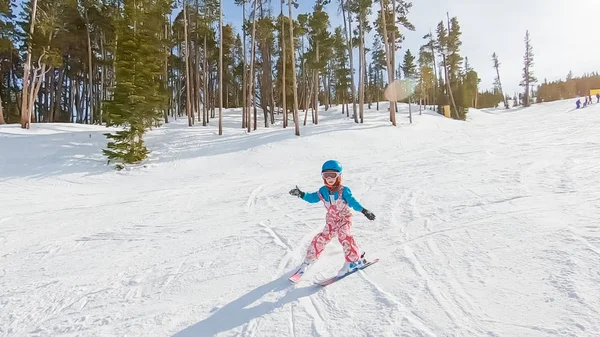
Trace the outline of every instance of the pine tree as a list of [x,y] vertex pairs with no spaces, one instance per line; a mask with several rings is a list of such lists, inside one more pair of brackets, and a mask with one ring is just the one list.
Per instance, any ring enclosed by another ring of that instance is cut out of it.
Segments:
[[462,44],[460,38],[462,34],[458,20],[455,16],[450,21],[448,29],[448,33],[446,41],[447,47],[447,59],[449,75],[449,79],[452,85],[456,81],[457,81],[460,75],[459,73],[463,59],[463,57],[459,54],[460,48]]
[[375,95],[377,103],[377,110],[379,110],[379,102],[381,99],[383,92],[384,82],[384,78],[383,73],[386,68],[386,56],[385,51],[381,42],[381,36],[375,36],[372,49],[372,57],[373,70],[375,74]]
[[435,90],[436,84],[434,70],[434,62],[435,58],[434,54],[431,50],[431,46],[427,44],[420,47],[419,54],[418,62],[419,66],[419,85],[418,89],[420,94],[421,99],[423,99],[423,104],[427,105],[433,103],[435,99]]
[[547,102],[572,98],[579,96],[588,96],[590,89],[600,88],[600,76],[593,74],[585,74],[580,77],[574,77],[572,73],[570,73],[566,80],[560,80],[549,82],[546,78],[544,81],[538,88],[536,98],[536,102]]
[[312,71],[313,85],[313,104],[314,110],[313,120],[315,124],[318,124],[318,97],[320,90],[320,79],[332,54],[331,49],[331,41],[330,34],[328,30],[329,26],[329,16],[324,8],[329,2],[329,0],[317,0],[313,8],[313,12],[308,18],[309,39],[311,42],[311,47],[308,53],[309,57],[309,67]]
[[[123,14],[118,27],[119,38],[116,59],[116,85],[113,100],[106,102],[106,108],[110,116],[107,126],[124,126],[124,129],[113,134],[105,133],[109,141],[107,147],[103,152],[108,158],[127,163],[137,163],[145,159],[149,152],[144,144],[143,137],[147,128],[159,123],[162,118],[162,111],[168,102],[167,94],[164,88],[162,74],[164,58],[164,42],[161,38],[161,31],[165,18],[165,14],[169,9],[170,3],[163,0],[124,0]],[[116,168],[122,168],[122,164],[118,164]]]
[[530,84],[537,82],[532,69],[534,63],[533,58],[533,51],[528,30],[527,29],[525,39],[525,52],[524,59],[523,76],[520,86],[525,86],[524,101],[524,106],[528,106],[531,104],[530,99]]
[[[468,111],[467,107],[473,107],[478,108],[477,104],[478,86],[481,81],[478,76],[478,73],[471,68],[465,69],[465,74],[460,85],[461,97],[461,106],[466,108],[462,110],[465,112]],[[467,116],[461,114],[461,119],[463,119]]]
[[496,77],[494,81],[494,85],[498,88],[499,94],[502,95],[505,108],[506,109],[508,109],[508,103],[506,99],[505,100],[504,95],[500,78],[499,71],[500,62],[499,62],[497,54],[494,52],[492,56],[493,66],[495,68],[497,76]]
[[[453,93],[451,77],[449,68],[449,58],[450,52],[448,31],[443,21],[440,21],[437,26],[436,31],[437,35],[436,48],[442,57],[442,62],[440,65],[441,71],[439,72],[445,74],[440,77],[440,89],[445,85],[446,93],[447,97],[445,101],[449,102],[453,113],[452,115],[459,119],[460,116],[454,95]],[[438,111],[442,111],[441,102],[438,102]],[[442,86],[442,76],[444,83]],[[439,91],[443,93],[443,90]]]
[[[433,35],[430,30],[430,32],[422,37],[428,42],[420,47],[419,58],[420,73],[422,82],[425,82],[425,91],[432,90],[431,99],[429,99],[429,94],[426,95],[426,100],[430,104],[436,103],[437,99],[437,79],[438,79],[436,59],[435,55],[436,45]],[[432,74],[429,77],[425,74]]]
[[414,63],[415,59],[410,50],[409,48],[405,53],[402,68],[402,70],[406,79],[412,79],[416,78],[417,74],[416,68],[416,64]]
[[348,61],[348,56],[346,52],[347,46],[347,42],[342,27],[336,27],[333,37],[333,44],[335,68],[334,74],[335,84],[334,88],[336,101],[339,104],[350,103],[350,97],[349,92],[351,84],[350,77],[350,71]]

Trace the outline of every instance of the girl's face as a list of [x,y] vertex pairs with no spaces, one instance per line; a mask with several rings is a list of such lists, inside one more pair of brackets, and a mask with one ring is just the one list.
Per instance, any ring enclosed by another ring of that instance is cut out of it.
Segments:
[[325,180],[328,185],[334,185],[337,179],[341,174],[340,172],[332,171],[325,171],[321,173],[324,180]]

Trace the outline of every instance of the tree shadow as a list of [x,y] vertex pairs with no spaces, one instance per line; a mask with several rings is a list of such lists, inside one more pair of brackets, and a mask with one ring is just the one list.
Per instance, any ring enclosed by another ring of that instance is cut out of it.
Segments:
[[222,332],[227,331],[247,323],[254,319],[267,314],[280,307],[304,297],[309,296],[319,291],[321,287],[318,285],[313,285],[301,288],[295,288],[286,292],[286,294],[274,302],[263,302],[253,307],[247,308],[247,307],[267,294],[273,292],[277,292],[293,286],[288,279],[293,272],[289,272],[279,278],[261,286],[260,286],[221,308],[209,317],[176,333],[171,337],[195,337],[212,336]]
[[362,129],[362,130],[389,127],[380,123],[371,124],[362,124],[348,123],[344,128],[334,124],[312,125],[303,127],[300,137],[295,136],[293,127],[285,129],[262,129],[248,133],[238,130],[225,130],[224,135],[218,136],[213,128],[199,127],[195,129],[187,129],[188,135],[181,136],[180,126],[171,126],[163,127],[160,134],[156,134],[148,138],[148,148],[152,150],[148,163],[161,163],[175,160],[192,159],[226,154],[245,151],[265,145],[315,136],[323,134],[332,134],[338,132]]
[[[106,144],[106,139],[103,133],[109,131],[94,129],[80,131],[66,128],[63,132],[46,134],[38,133],[34,130],[29,134],[12,135],[8,133],[0,133],[0,180],[6,178],[40,178],[57,175],[79,173],[89,175],[93,175],[111,171],[112,167],[107,165],[107,158],[103,155],[102,150]],[[44,125],[45,128],[62,132],[61,125]]]
[[[275,126],[260,128],[249,133],[239,127],[237,112],[233,110],[224,115],[224,135],[218,135],[214,120],[207,126],[196,125],[189,127],[186,120],[174,121],[148,132],[145,138],[147,148],[151,151],[148,158],[141,165],[153,165],[187,159],[193,159],[244,151],[269,144],[326,134],[341,132],[392,127],[387,120],[389,116],[385,112],[370,113],[365,116],[365,123],[356,123],[333,110],[328,112],[321,112],[319,125],[306,124],[301,126],[301,137],[295,136],[293,123],[286,129]],[[82,174],[86,176],[92,176],[114,171],[102,152],[108,142],[103,133],[117,131],[119,128],[104,128],[96,127],[84,128],[80,125],[61,123],[43,124],[43,128],[34,128],[25,132],[18,129],[18,125],[6,125],[0,134],[0,179],[26,178],[35,179],[67,174]]]

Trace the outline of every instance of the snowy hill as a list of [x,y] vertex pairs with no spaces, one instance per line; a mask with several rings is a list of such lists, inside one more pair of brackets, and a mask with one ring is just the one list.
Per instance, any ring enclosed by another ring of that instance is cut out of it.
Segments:
[[[208,127],[188,127],[184,119],[150,131],[146,139],[152,153],[147,165],[118,172],[107,166],[101,150],[106,144],[103,127],[65,124],[35,124],[27,132],[14,125],[0,127],[0,336],[521,336],[600,336],[600,103],[575,111],[573,100],[534,105],[530,108],[471,110],[467,122],[450,120],[428,111],[409,124],[404,105],[395,128],[389,124],[385,105],[365,112],[365,124],[356,125],[336,108],[321,112],[320,125],[301,127],[302,137],[294,136],[293,128],[260,127],[248,135],[241,129],[239,111],[226,111],[224,136],[216,136],[216,120]],[[326,288],[315,287],[312,282],[336,274],[345,259],[338,241],[332,240],[318,262],[296,286],[286,279],[299,264],[310,241],[324,226],[325,209],[322,204],[309,204],[287,193],[296,186],[307,192],[321,187],[320,164],[333,157],[344,165],[344,182],[363,205],[378,216],[374,222],[355,212],[353,232],[359,246],[381,262]]]

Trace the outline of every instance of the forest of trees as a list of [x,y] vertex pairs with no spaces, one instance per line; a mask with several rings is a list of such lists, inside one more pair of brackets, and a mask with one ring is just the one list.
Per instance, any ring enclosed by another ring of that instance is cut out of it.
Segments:
[[[293,0],[276,3],[265,0],[234,0],[244,18],[242,31],[235,31],[231,25],[223,25],[222,0],[48,0],[24,0],[18,9],[13,0],[0,0],[0,123],[20,123],[23,129],[35,122],[66,122],[98,124],[123,127],[122,131],[108,135],[106,155],[129,163],[141,161],[148,154],[142,138],[146,130],[179,117],[187,118],[189,126],[218,119],[219,134],[222,134],[222,108],[242,107],[239,126],[250,132],[261,124],[267,127],[281,121],[284,128],[293,122],[295,135],[300,135],[300,125],[306,125],[310,111],[310,123],[319,124],[318,106],[343,105],[342,112],[357,123],[362,123],[365,108],[384,100],[384,91],[388,83],[403,79],[415,88],[409,96],[397,100],[430,106],[450,106],[452,118],[464,119],[469,107],[493,107],[506,100],[501,87],[498,56],[494,53],[492,60],[498,74],[493,89],[482,91],[478,75],[461,51],[461,28],[457,17],[441,18],[436,27],[420,27],[429,31],[423,38],[423,44],[417,52],[405,50],[399,58],[406,31],[416,31],[410,20],[411,3],[407,0],[315,0],[312,13],[294,13],[298,4]],[[340,9],[344,25],[332,28],[328,8]],[[396,104],[390,104],[390,122],[396,126]],[[365,35],[374,29],[373,45],[366,45]],[[350,51],[359,50],[357,61]]]
[[569,73],[564,80],[560,80],[549,82],[546,80],[538,87],[537,91],[536,102],[540,103],[585,96],[589,95],[591,89],[600,89],[600,74],[597,73],[585,74],[581,77],[573,77],[572,71]]

